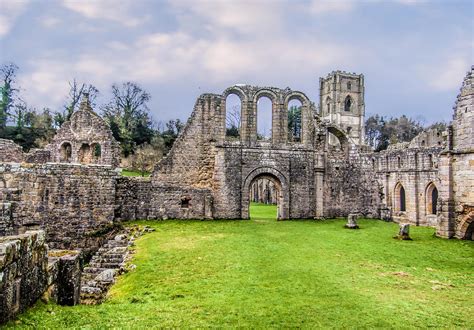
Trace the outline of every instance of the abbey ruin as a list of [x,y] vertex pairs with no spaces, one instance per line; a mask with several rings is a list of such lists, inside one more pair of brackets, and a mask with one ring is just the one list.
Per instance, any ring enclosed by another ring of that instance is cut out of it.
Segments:
[[[20,242],[28,240],[20,234],[34,230],[45,230],[45,240],[50,248],[74,250],[79,249],[90,255],[99,249],[107,238],[107,233],[123,221],[141,219],[249,219],[249,201],[264,193],[263,183],[276,193],[266,197],[278,204],[278,220],[339,217],[357,213],[365,217],[435,227],[438,236],[446,238],[474,239],[474,66],[466,76],[455,102],[453,120],[447,132],[425,131],[409,143],[396,144],[381,152],[374,152],[364,144],[364,123],[365,109],[363,76],[336,70],[320,80],[318,106],[302,92],[289,89],[243,85],[230,86],[220,94],[202,94],[197,100],[188,122],[167,156],[156,167],[150,180],[120,176],[119,146],[104,120],[94,112],[86,95],[76,113],[58,131],[52,143],[45,148],[23,153],[20,147],[7,140],[0,140],[0,236],[18,235]],[[34,243],[17,243],[22,249],[9,246],[8,237],[0,238],[0,304],[3,308],[19,301],[28,285],[21,282],[22,273],[11,268],[28,248],[41,250],[40,267],[33,272],[44,274],[46,270],[42,234],[35,234]],[[231,93],[239,97],[241,104],[240,139],[226,139],[226,99]],[[259,140],[257,133],[257,103],[262,96],[272,101],[271,140]],[[297,139],[288,139],[288,104],[297,99],[301,105],[301,131]]]

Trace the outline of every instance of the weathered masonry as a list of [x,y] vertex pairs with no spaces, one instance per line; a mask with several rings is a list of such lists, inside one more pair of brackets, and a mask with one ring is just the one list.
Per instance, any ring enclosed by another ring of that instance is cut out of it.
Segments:
[[[363,144],[365,103],[364,98],[364,76],[337,71],[320,80],[320,103],[317,107],[304,93],[288,89],[242,85],[231,86],[219,94],[203,94],[198,98],[187,124],[168,155],[157,166],[150,180],[121,177],[118,169],[118,145],[106,123],[91,108],[86,95],[79,109],[59,131],[51,144],[44,149],[25,154],[14,144],[5,140],[0,141],[0,197],[1,203],[0,234],[7,235],[38,228],[45,229],[49,245],[59,248],[97,248],[101,241],[101,235],[121,221],[136,219],[248,219],[251,195],[255,196],[254,182],[270,182],[278,208],[278,219],[319,218],[359,213],[367,216],[436,227],[441,237],[472,238],[473,226],[473,91],[471,70],[465,79],[455,106],[454,121],[447,132],[426,131],[409,143],[391,146],[385,151],[376,154]],[[262,97],[271,101],[271,135],[264,140],[258,135],[259,101]],[[229,137],[226,121],[229,111],[228,100],[232,94],[240,101],[238,134]],[[299,130],[293,131],[290,123],[289,108],[296,102],[299,108],[296,119],[300,121]]]

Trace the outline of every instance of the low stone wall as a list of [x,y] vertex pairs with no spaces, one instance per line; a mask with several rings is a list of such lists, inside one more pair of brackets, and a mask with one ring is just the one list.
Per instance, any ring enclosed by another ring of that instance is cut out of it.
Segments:
[[117,179],[116,192],[116,208],[115,213],[116,221],[120,221],[142,219],[208,219],[212,218],[212,195],[210,190],[187,187],[181,187],[169,185],[162,185],[146,179],[138,178],[122,177]]
[[0,237],[0,324],[6,322],[25,310],[45,294],[61,305],[74,305],[79,303],[80,282],[81,278],[80,265],[80,253],[76,251],[55,251],[54,257],[49,257],[44,231],[31,231],[21,235]]

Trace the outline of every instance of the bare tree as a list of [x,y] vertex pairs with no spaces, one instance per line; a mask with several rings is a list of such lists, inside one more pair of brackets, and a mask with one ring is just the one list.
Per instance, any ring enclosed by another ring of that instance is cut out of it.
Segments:
[[234,105],[231,109],[226,115],[226,136],[231,137],[238,138],[240,135],[241,115],[240,106],[236,105]]
[[68,83],[70,87],[66,102],[64,106],[64,111],[61,113],[57,113],[55,117],[55,121],[57,126],[61,126],[65,121],[69,120],[72,115],[77,109],[80,103],[81,98],[83,94],[88,93],[90,102],[94,107],[95,101],[99,94],[99,90],[94,86],[90,84],[78,83],[76,79],[72,80],[74,81]]
[[0,88],[1,97],[0,104],[0,128],[5,128],[10,112],[14,104],[14,93],[19,90],[14,87],[16,75],[18,68],[14,63],[9,63],[1,66],[0,70],[2,85]]

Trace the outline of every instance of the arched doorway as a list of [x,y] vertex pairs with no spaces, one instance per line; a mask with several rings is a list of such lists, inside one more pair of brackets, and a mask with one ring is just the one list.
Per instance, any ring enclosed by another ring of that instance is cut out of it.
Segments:
[[474,240],[474,209],[471,209],[466,215],[460,222],[456,235],[456,237],[466,240]]
[[406,199],[405,190],[402,184],[401,183],[397,183],[394,194],[395,200],[394,207],[395,205],[395,211],[402,212],[406,212]]
[[289,192],[287,180],[279,171],[272,168],[264,167],[253,170],[245,179],[242,191],[242,202],[241,206],[242,212],[242,219],[249,219],[250,215],[249,206],[253,196],[251,196],[254,185],[266,180],[271,182],[275,194],[274,199],[277,205],[277,210],[275,216],[277,220],[289,219]]
[[431,183],[427,186],[426,191],[426,214],[429,215],[436,215],[437,213],[437,209],[438,191],[436,187],[433,183]]

